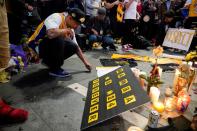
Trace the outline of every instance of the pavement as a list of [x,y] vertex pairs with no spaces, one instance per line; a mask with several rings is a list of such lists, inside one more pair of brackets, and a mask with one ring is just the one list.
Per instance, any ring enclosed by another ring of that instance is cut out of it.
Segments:
[[[106,53],[101,50],[92,50],[94,51],[85,52],[85,55],[89,62],[93,65],[93,69],[91,73],[86,72],[86,68],[76,55],[73,56],[65,61],[63,68],[68,70],[72,75],[72,77],[66,78],[55,78],[48,75],[48,70],[44,65],[40,64],[34,64],[27,67],[24,72],[18,74],[12,77],[12,80],[8,83],[4,84],[0,84],[0,96],[5,98],[10,101],[12,106],[14,107],[26,109],[29,113],[29,117],[27,121],[21,124],[0,127],[0,131],[79,131],[85,102],[84,100],[85,96],[82,94],[71,89],[68,86],[74,83],[77,83],[87,88],[89,81],[97,77],[96,70],[96,66],[101,66],[99,59],[102,58],[109,58],[113,52]],[[123,121],[122,124],[116,123],[123,118],[117,117],[114,118],[109,121],[115,121],[117,122],[111,126],[105,123],[98,128],[94,128],[95,130],[106,131],[110,130],[117,131],[124,131],[132,124],[127,121]],[[163,74],[162,79],[167,82],[162,86],[164,87],[173,83],[168,79],[173,76],[175,72],[168,72]],[[149,73],[151,69],[150,63],[138,62],[138,68]],[[132,50],[132,53],[136,54],[147,55],[151,56],[153,50]],[[119,49],[118,53],[122,53]]]

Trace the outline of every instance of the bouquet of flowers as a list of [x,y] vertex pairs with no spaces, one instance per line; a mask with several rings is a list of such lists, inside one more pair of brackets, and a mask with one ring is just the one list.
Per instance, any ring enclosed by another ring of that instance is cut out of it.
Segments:
[[161,56],[163,52],[163,48],[160,46],[156,47],[158,48],[153,49],[153,55],[156,56],[156,60],[154,66],[153,64],[153,68],[150,73],[150,76],[142,75],[144,74],[140,75],[140,78],[145,79],[147,82],[148,83],[147,88],[147,92],[149,93],[151,85],[152,86],[158,87],[160,84],[164,84],[163,83],[160,78],[161,78],[162,69],[157,65],[157,60],[159,57],[160,56]]

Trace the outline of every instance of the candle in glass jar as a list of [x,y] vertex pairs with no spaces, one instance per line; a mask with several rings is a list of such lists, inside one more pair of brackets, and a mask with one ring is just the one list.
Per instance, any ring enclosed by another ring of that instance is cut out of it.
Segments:
[[190,96],[186,94],[182,94],[178,96],[177,103],[177,110],[183,112],[185,112],[186,111],[188,106],[190,102]]
[[165,108],[163,103],[161,102],[157,102],[153,104],[153,108],[160,113],[162,113],[163,112]]
[[151,99],[151,101],[153,104],[157,102],[158,102],[160,94],[160,90],[156,87],[152,87],[151,86],[149,95]]
[[164,102],[165,106],[165,110],[168,111],[173,111],[174,109],[174,99],[170,97],[167,98],[166,97]]

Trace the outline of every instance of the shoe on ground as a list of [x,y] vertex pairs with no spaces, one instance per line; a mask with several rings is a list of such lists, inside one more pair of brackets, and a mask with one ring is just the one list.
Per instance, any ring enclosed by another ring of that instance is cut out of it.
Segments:
[[127,45],[122,45],[122,51],[128,51],[133,49],[131,44],[125,44]]
[[110,45],[112,46],[109,46],[109,51],[117,51],[116,48],[118,48],[114,45]]
[[109,51],[117,51],[116,48],[109,48]]
[[26,121],[28,118],[28,112],[26,110],[20,109],[17,108],[17,109],[10,106],[1,99],[0,100],[0,125],[13,124],[20,123]]
[[128,50],[126,45],[122,45],[122,51],[126,52],[128,51],[130,50]]
[[127,46],[128,50],[132,50],[133,49],[133,45],[131,44],[127,44]]
[[49,75],[52,76],[63,78],[71,76],[71,74],[66,71],[62,69],[60,69],[55,71],[51,71],[50,70]]

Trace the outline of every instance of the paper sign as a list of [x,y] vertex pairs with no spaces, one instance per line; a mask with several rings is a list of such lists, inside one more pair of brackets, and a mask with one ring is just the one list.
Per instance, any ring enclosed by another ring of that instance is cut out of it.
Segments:
[[193,37],[195,33],[195,30],[184,29],[170,28],[169,28],[166,35],[164,40],[163,45],[164,46],[170,47],[182,50],[188,51],[192,41]]

